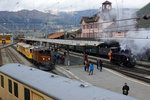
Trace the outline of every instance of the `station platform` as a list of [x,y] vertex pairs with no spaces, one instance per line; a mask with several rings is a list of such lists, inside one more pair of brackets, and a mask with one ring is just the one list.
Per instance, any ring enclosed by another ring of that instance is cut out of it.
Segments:
[[[129,95],[130,96],[136,98],[140,100],[150,100],[150,84],[128,77],[117,72],[103,67],[103,69],[101,73],[96,67],[98,66],[94,65],[94,74],[89,76],[88,74],[89,73],[84,71],[83,59],[78,57],[72,56],[71,57],[71,62],[72,62],[70,66],[69,67],[61,64],[57,64],[55,69],[54,72],[58,73],[60,75],[65,76],[69,78],[78,80],[86,83],[87,84],[91,84],[98,87],[110,90],[122,94],[122,87],[124,84],[126,82],[130,88]],[[26,65],[30,66],[35,67],[35,66],[24,59],[24,60],[22,61],[26,62]],[[23,58],[19,53],[12,49],[20,59],[23,59]]]
[[143,82],[126,76],[117,72],[103,67],[102,73],[98,70],[96,65],[94,65],[94,73],[93,75],[89,75],[89,73],[84,71],[84,65],[80,64],[81,65],[76,65],[74,64],[70,66],[69,67],[64,65],[56,65],[56,70],[63,74],[72,79],[75,79],[86,83],[87,84],[91,84],[98,87],[110,90],[122,94],[122,88],[125,82],[127,83],[130,88],[129,95],[130,96],[136,98],[140,100],[149,100],[150,96],[149,94],[150,92],[150,84],[146,83]]

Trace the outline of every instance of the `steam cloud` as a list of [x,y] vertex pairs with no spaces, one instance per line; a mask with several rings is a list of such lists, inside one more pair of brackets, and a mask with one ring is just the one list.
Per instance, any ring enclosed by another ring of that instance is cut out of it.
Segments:
[[[103,15],[107,20],[111,21],[113,20],[114,25],[112,25],[112,27],[107,26],[109,27],[109,28],[104,29],[105,34],[108,34],[110,33],[108,32],[118,32],[120,31],[125,32],[125,38],[120,39],[116,39],[120,44],[121,45],[121,49],[130,49],[133,54],[135,55],[142,54],[146,52],[146,50],[150,48],[150,28],[144,29],[145,28],[137,29],[136,26],[136,22],[137,24],[136,20],[132,20],[118,21],[114,21],[117,20],[132,18],[136,18],[136,16],[135,11],[131,10],[132,11],[127,10],[127,11],[120,9],[118,10],[112,9],[112,11],[107,14],[104,13]],[[104,36],[106,37],[100,37],[103,38],[107,39],[106,35]],[[110,26],[112,24],[111,22]],[[98,33],[101,34],[103,33]]]

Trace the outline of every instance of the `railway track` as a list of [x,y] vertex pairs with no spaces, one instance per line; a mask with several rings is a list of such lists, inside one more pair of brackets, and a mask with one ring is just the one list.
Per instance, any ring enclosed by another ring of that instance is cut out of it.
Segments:
[[[109,63],[111,62],[107,59],[102,58],[93,56],[88,56],[89,61],[94,63],[95,65],[97,61],[97,59],[98,59],[100,58],[103,62],[103,66],[110,69],[114,70],[130,77],[132,77],[148,83],[150,83],[150,68],[145,67],[140,65],[137,65],[133,68],[123,67],[117,66],[119,65],[115,65],[111,63]],[[74,56],[83,57],[83,54],[74,52],[70,52],[70,54]],[[61,51],[61,52],[65,52],[63,51],[65,50]]]
[[9,59],[10,57],[13,63],[17,63],[24,64],[24,62],[20,59],[18,58],[16,54],[13,53],[10,49],[11,48],[5,48],[6,51],[9,57]]
[[[97,63],[97,59],[101,59],[103,62],[103,66],[110,69],[114,70],[123,74],[130,77],[140,80],[145,82],[150,83],[150,68],[147,68],[147,66],[136,65],[134,68],[122,67],[121,67],[117,65],[115,65],[111,63],[110,62],[108,59],[100,58],[101,57],[88,56],[89,61],[95,64]],[[74,55],[79,57],[83,57],[83,54],[74,52],[70,52],[71,55]],[[65,51],[60,51],[63,52]]]

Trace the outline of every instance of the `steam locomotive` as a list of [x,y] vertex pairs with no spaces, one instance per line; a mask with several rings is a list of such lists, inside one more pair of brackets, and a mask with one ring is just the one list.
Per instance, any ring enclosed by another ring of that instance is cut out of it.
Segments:
[[[85,52],[87,54],[96,56],[100,57],[109,58],[108,52],[109,53],[111,50],[111,62],[118,65],[123,66],[130,67],[134,67],[136,64],[135,58],[133,54],[132,54],[130,50],[121,50],[119,42],[113,41],[109,42],[105,42],[97,46],[85,46],[87,47],[83,46],[69,46],[69,50],[71,51],[83,53]],[[64,49],[67,49],[67,46],[63,46]]]

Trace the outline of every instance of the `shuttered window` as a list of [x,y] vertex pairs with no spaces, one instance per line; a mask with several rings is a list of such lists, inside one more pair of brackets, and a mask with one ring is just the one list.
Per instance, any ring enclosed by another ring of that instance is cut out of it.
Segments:
[[17,98],[18,96],[18,84],[14,82],[14,94]]
[[12,81],[8,79],[8,80],[9,92],[12,93]]

